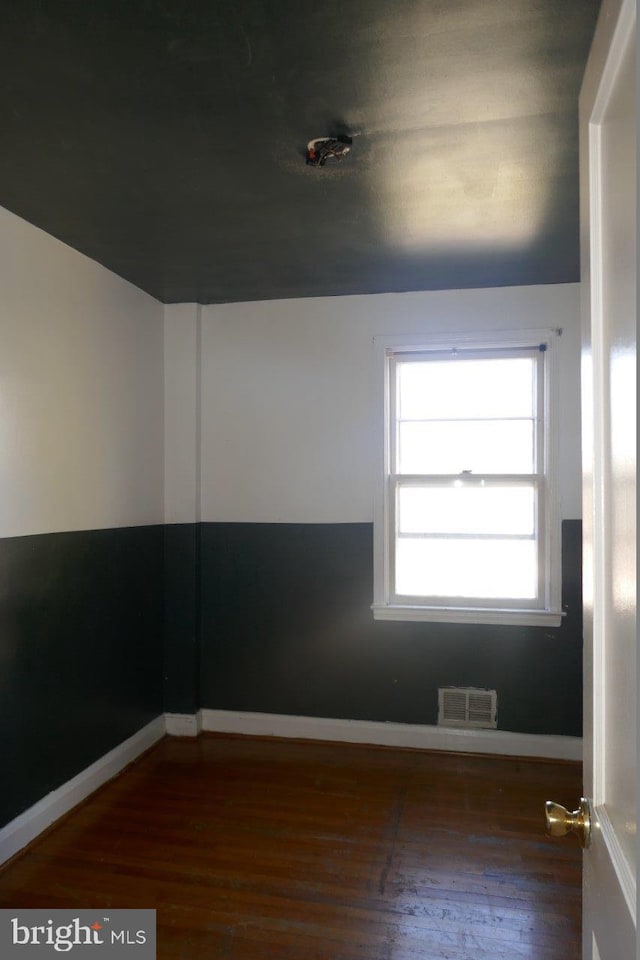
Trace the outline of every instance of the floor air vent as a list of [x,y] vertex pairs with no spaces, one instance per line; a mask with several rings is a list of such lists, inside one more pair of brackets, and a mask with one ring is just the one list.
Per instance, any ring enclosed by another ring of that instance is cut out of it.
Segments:
[[474,728],[496,728],[497,724],[497,691],[472,688],[439,688],[438,695],[438,725]]

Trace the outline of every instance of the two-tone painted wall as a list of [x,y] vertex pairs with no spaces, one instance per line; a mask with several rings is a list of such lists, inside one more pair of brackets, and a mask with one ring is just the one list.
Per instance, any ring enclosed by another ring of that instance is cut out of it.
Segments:
[[[228,304],[202,307],[182,305],[165,308],[166,521],[168,612],[166,623],[166,703],[169,710],[191,713],[196,707],[312,716],[431,724],[436,721],[438,685],[468,685],[498,689],[498,727],[516,732],[580,735],[582,635],[580,585],[579,312],[577,284]],[[378,439],[375,435],[373,337],[380,334],[530,328],[563,328],[558,348],[561,373],[560,420],[560,508],[563,521],[563,625],[558,629],[376,622],[372,618],[372,522]]]
[[6,211],[0,210],[0,733],[0,826],[79,772],[162,712],[163,516],[163,305],[92,261]]
[[[0,795],[0,826],[23,811],[164,712],[193,713],[199,708],[427,724],[436,722],[437,687],[446,683],[497,688],[500,728],[517,732],[575,735],[580,733],[581,667],[578,288],[567,285],[280,301],[216,306],[162,305],[87,258],[5,211],[0,211],[0,716],[3,789]],[[564,623],[557,629],[376,622],[372,616],[372,526],[376,452],[372,340],[376,334],[562,326],[560,424]]]

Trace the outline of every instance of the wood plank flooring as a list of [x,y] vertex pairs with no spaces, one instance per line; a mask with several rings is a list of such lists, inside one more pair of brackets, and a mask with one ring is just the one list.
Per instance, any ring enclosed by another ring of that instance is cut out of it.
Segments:
[[165,739],[0,871],[0,907],[156,908],[159,960],[449,960],[576,960],[580,957],[581,851],[574,836],[555,842],[543,835],[543,801],[551,798],[574,809],[581,793],[580,765],[246,737],[206,735],[194,740]]

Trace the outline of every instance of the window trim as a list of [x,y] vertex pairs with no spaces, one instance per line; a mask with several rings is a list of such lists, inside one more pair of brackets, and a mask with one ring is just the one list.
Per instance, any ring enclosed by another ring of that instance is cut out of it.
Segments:
[[[374,513],[374,597],[372,608],[374,619],[411,621],[559,626],[563,615],[561,608],[561,575],[558,471],[558,377],[556,341],[562,329],[522,329],[452,334],[440,333],[374,337],[374,349],[377,395],[375,427],[378,443]],[[391,568],[395,532],[390,529],[394,513],[391,493],[396,488],[391,479],[393,432],[390,428],[391,408],[389,358],[404,350],[412,353],[444,351],[453,349],[482,350],[536,347],[544,344],[544,374],[545,388],[543,398],[544,433],[543,468],[539,473],[543,516],[540,520],[540,543],[544,556],[542,565],[544,590],[538,607],[512,606],[457,606],[453,603],[402,602],[391,594]]]

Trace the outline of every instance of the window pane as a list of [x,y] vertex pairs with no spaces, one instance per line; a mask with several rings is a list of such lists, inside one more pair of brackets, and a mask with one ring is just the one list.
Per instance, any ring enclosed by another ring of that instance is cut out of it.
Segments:
[[534,411],[534,379],[535,363],[532,357],[477,360],[456,359],[436,361],[397,362],[398,390],[398,415],[400,419],[427,419],[504,417],[531,417]]
[[475,484],[440,487],[431,485],[421,486],[399,486],[398,491],[398,532],[404,534],[480,534],[533,536],[535,527],[535,495],[533,486],[481,486]]
[[422,539],[403,538],[396,541],[396,594],[404,596],[489,599],[493,597],[515,599],[535,599],[537,580],[536,547],[533,540],[490,540],[486,541]]
[[468,469],[477,473],[534,473],[534,429],[532,420],[498,421],[403,422],[399,424],[398,437],[398,458],[397,473],[456,474]]

